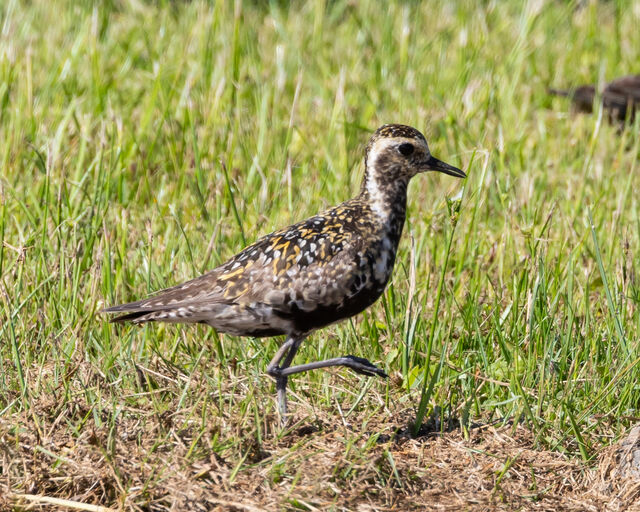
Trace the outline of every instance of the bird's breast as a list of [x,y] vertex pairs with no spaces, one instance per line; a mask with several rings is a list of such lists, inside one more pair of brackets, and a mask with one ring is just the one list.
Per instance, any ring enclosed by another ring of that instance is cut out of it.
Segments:
[[372,277],[376,284],[382,284],[384,286],[390,277],[395,261],[396,248],[389,237],[385,235],[374,254],[374,262],[372,268]]

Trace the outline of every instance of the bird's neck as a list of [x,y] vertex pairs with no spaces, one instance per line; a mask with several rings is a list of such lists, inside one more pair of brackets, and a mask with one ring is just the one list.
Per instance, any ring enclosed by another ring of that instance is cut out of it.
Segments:
[[369,207],[381,231],[388,236],[397,244],[401,235],[406,215],[407,190],[409,179],[405,179],[386,175],[381,175],[368,168],[361,188],[360,197]]

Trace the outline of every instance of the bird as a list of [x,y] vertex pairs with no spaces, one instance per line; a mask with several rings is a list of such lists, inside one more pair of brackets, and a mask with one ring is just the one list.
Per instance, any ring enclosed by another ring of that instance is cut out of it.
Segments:
[[435,171],[459,178],[467,178],[463,171],[432,156],[424,135],[415,128],[400,124],[385,124],[374,132],[365,148],[363,181],[358,194],[340,205],[262,237],[219,266],[196,278],[156,293],[149,298],[105,308],[102,312],[121,314],[110,321],[140,324],[150,322],[193,323],[206,324],[219,332],[237,336],[265,337],[285,336],[285,340],[267,365],[266,373],[275,380],[277,407],[282,423],[286,425],[288,377],[310,370],[335,366],[347,367],[362,375],[388,377],[385,372],[366,359],[350,355],[291,366],[299,347],[312,332],[358,314],[370,306],[381,296],[391,276],[406,216],[408,183],[413,176],[426,171]]
[[[616,121],[624,123],[628,118],[631,123],[634,121],[636,112],[640,107],[640,75],[631,75],[618,78],[605,85],[601,95],[602,106],[607,113],[610,121]],[[596,87],[592,85],[583,85],[573,89],[565,90],[550,88],[549,92],[556,95],[568,97],[572,100],[575,109],[580,112],[589,113],[593,112],[593,104],[596,97]]]

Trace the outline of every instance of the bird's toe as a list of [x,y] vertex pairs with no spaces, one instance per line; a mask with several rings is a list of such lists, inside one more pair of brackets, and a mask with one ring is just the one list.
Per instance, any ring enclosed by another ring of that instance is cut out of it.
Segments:
[[386,379],[388,376],[384,371],[366,359],[351,355],[345,356],[346,364],[349,367],[357,373],[362,375],[371,376],[377,375]]

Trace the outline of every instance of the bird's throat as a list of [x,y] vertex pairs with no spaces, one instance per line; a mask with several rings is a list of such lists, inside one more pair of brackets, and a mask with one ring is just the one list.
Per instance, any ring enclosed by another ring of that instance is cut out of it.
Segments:
[[375,175],[368,175],[363,184],[361,192],[361,198],[366,202],[375,218],[375,223],[383,233],[391,239],[396,244],[398,243],[403,227],[406,215],[407,192],[408,180],[398,179],[386,181]]

